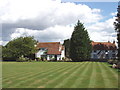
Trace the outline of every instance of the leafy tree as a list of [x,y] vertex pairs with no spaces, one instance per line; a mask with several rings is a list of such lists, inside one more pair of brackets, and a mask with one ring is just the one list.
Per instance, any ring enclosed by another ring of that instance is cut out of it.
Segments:
[[119,61],[120,59],[120,5],[118,5],[118,9],[117,12],[118,10],[116,22],[114,22],[115,30],[117,33],[117,37],[118,43],[117,41],[118,45],[118,53],[117,56]]
[[70,42],[70,57],[72,60],[73,61],[80,61],[85,60],[90,58],[91,54],[92,47],[91,44],[91,40],[90,39],[87,31],[82,23],[80,23],[79,19],[76,25],[75,24],[74,30],[71,37]]
[[7,43],[7,45],[3,47],[3,58],[12,58],[16,59],[22,56],[28,57],[35,53],[36,49],[35,48],[35,44],[38,42],[32,37],[20,37],[18,38],[13,40]]

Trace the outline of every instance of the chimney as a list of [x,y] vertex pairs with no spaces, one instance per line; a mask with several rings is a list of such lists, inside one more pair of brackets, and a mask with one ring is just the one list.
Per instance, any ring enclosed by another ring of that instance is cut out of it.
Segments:
[[110,41],[107,42],[110,43]]
[[115,40],[114,39],[113,44],[115,44]]

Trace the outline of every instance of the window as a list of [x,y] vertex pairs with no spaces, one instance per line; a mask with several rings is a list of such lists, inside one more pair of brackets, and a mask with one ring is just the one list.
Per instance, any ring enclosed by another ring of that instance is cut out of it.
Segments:
[[46,48],[40,48],[40,50],[46,50]]
[[115,54],[112,54],[112,57],[115,57]]
[[96,53],[96,50],[94,50],[94,53]]
[[115,50],[112,50],[112,52],[115,52]]

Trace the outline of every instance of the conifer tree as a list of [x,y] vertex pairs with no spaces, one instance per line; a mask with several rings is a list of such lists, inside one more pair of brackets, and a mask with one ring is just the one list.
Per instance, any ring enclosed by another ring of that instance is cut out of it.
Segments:
[[118,12],[116,18],[117,16],[116,22],[114,22],[115,28],[116,33],[117,31],[117,39],[118,43],[117,41],[118,45],[118,53],[117,56],[119,61],[120,59],[120,1],[117,9]]
[[70,39],[70,54],[69,52],[70,56],[70,59],[71,57],[72,61],[80,61],[85,60],[90,58],[91,54],[92,47],[91,44],[91,40],[90,39],[87,31],[82,23],[80,23],[79,19],[76,25],[75,24],[74,30]]

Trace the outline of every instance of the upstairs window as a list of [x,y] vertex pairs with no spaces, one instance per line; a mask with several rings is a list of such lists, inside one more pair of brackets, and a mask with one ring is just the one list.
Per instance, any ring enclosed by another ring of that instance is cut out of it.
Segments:
[[43,51],[47,49],[45,48],[39,48],[39,50],[43,50]]
[[94,54],[95,53],[98,51],[94,50]]
[[112,57],[115,57],[117,55],[113,54],[112,53]]
[[115,50],[112,50],[112,52],[115,52]]
[[105,52],[108,52],[108,50],[105,50]]

